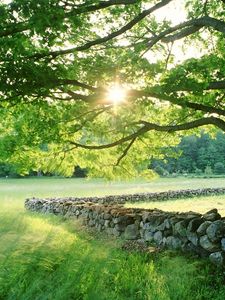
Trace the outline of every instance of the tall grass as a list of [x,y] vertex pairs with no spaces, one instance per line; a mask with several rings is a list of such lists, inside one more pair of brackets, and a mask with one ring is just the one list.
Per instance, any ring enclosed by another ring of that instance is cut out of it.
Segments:
[[[215,299],[220,300],[225,299],[224,275],[221,270],[217,270],[206,261],[183,256],[173,252],[148,253],[144,254],[138,253],[129,253],[121,250],[121,241],[110,238],[98,233],[91,232],[85,229],[74,219],[67,220],[61,217],[31,213],[23,210],[23,201],[33,188],[36,194],[39,188],[34,181],[30,181],[26,188],[24,182],[21,190],[21,182],[14,181],[15,190],[10,189],[3,185],[0,194],[1,198],[0,205],[0,299],[36,299],[65,300],[69,299],[82,300],[99,300],[103,299],[130,300],[136,299],[145,300]],[[42,196],[49,196],[56,187],[49,179],[48,184],[42,190]],[[65,190],[72,192],[72,188],[68,188],[66,181],[61,180],[61,184],[65,186]],[[95,189],[98,190],[98,184],[95,182]]]

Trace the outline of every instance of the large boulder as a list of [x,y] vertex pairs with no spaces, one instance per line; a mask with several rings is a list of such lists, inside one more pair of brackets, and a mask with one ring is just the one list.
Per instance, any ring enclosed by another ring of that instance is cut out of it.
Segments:
[[152,242],[154,239],[154,233],[153,233],[150,231],[146,230],[144,233],[144,240],[150,242]]
[[202,223],[197,230],[197,234],[200,236],[205,235],[206,233],[206,231],[210,224],[211,226],[212,222],[210,221],[206,221]]
[[193,245],[198,246],[198,237],[196,233],[194,232],[187,231],[187,238]]
[[155,242],[156,242],[157,245],[160,245],[162,242],[163,236],[161,231],[156,231],[158,232],[155,232],[153,237]]
[[186,220],[183,220],[179,222],[174,225],[173,231],[175,235],[179,235],[183,237],[186,237],[187,232],[186,225],[187,227],[187,223]]
[[124,235],[125,239],[132,240],[133,240],[137,239],[140,235],[138,228],[135,224],[131,224],[127,226],[125,230]]
[[225,237],[225,222],[221,221],[223,220],[218,220],[214,222],[207,228],[208,229],[206,231],[207,235],[212,242],[216,242],[220,240],[221,238]]
[[165,242],[166,246],[170,249],[172,249],[176,250],[181,248],[182,244],[181,240],[179,238],[172,236],[170,236],[166,238],[166,244]]
[[220,245],[217,243],[212,243],[209,239],[207,235],[203,235],[205,236],[201,236],[199,240],[200,246],[204,249],[210,252],[215,252],[220,250]]

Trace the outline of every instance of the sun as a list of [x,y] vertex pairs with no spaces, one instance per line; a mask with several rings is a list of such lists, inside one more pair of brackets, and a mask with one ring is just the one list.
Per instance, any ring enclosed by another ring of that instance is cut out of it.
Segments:
[[107,94],[107,99],[111,102],[115,104],[118,104],[124,102],[126,97],[126,90],[121,86],[117,83],[109,87]]

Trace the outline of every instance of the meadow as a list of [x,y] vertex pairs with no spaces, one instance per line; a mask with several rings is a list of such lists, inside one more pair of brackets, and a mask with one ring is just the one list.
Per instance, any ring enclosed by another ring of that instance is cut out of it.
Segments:
[[98,180],[85,181],[80,179],[29,178],[27,179],[0,179],[0,299],[25,300],[33,299],[80,300],[108,299],[129,300],[137,299],[144,300],[176,300],[185,299],[190,300],[211,299],[220,300],[225,299],[225,280],[223,271],[217,269],[207,261],[182,255],[176,252],[166,251],[151,253],[126,252],[120,248],[123,241],[88,230],[72,219],[68,220],[62,217],[33,213],[25,211],[23,206],[25,197],[82,196],[157,191],[172,189],[207,187],[225,187],[225,179],[162,179],[150,182],[137,181],[128,183],[109,183]]

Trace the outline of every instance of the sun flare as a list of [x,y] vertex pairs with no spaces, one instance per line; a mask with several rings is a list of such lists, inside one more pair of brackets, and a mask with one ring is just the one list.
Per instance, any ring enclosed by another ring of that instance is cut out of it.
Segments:
[[125,101],[126,95],[126,91],[123,87],[118,84],[115,84],[108,89],[107,97],[109,101],[115,104],[118,104]]

